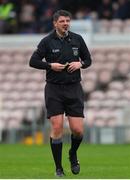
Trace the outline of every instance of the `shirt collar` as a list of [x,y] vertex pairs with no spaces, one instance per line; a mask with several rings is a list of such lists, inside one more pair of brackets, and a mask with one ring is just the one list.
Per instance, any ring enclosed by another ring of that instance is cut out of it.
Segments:
[[[57,35],[56,30],[53,30],[52,35],[54,39],[59,39],[61,38]],[[71,40],[71,35],[69,30],[68,33],[66,37],[63,38],[66,39],[70,38]]]

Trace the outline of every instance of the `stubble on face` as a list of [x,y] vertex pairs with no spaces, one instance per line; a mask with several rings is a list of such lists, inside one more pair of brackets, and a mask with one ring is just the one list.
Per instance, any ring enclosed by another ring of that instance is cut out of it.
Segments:
[[68,17],[64,16],[60,16],[57,21],[54,21],[53,23],[55,28],[59,35],[63,36],[68,32],[70,25],[70,17],[66,16]]

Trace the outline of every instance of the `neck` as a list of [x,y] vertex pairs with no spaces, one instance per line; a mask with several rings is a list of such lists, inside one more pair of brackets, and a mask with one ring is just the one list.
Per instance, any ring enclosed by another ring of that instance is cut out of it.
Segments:
[[68,31],[64,32],[66,33],[60,33],[56,28],[56,32],[58,36],[63,38],[67,36],[68,35]]

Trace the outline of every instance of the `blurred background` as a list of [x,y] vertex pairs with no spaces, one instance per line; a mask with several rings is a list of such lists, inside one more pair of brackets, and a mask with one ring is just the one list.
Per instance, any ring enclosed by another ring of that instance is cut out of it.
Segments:
[[[49,33],[53,27],[52,24],[52,16],[55,11],[59,9],[69,10],[73,16],[71,30],[82,35],[87,44],[92,56],[93,62],[92,66],[86,70],[82,70],[82,83],[85,95],[85,119],[84,117],[85,128],[84,143],[101,144],[119,144],[130,143],[130,0],[98,0],[94,1],[88,0],[67,0],[20,0],[0,0],[0,143],[13,143],[36,144],[48,143],[49,133],[49,124],[46,118],[46,111],[44,101],[45,71],[36,70],[29,67],[29,60],[32,53],[41,39]],[[65,120],[64,141],[68,143],[70,134],[67,121]]]

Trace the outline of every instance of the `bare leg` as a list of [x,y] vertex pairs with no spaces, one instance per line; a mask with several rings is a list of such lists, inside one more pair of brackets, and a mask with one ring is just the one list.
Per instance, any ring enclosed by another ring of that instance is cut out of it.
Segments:
[[74,117],[68,116],[69,125],[71,130],[72,134],[76,136],[82,136],[83,134],[83,118],[81,117]]
[[58,139],[62,137],[63,133],[63,119],[64,121],[63,116],[62,114],[59,115],[53,116],[50,118],[51,126],[51,131],[50,136],[54,139]]

